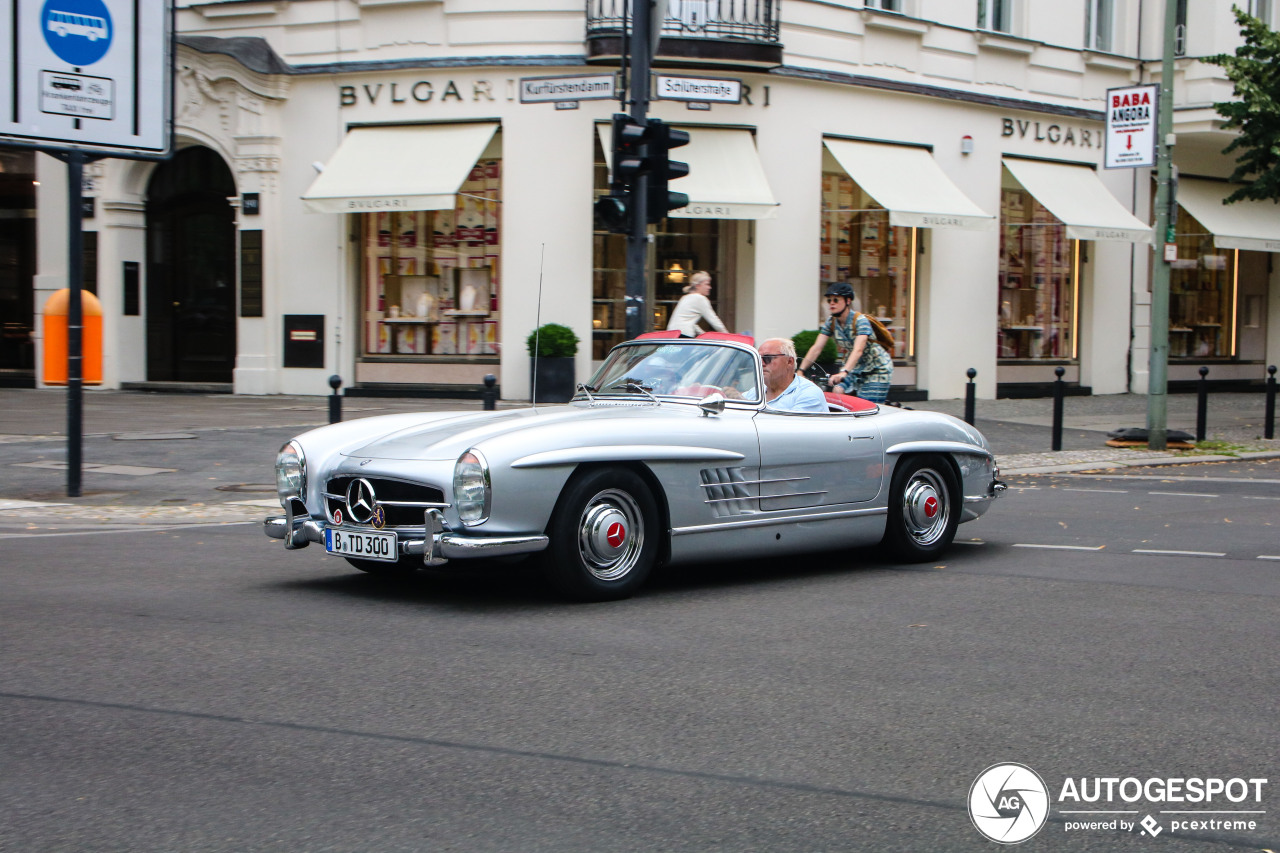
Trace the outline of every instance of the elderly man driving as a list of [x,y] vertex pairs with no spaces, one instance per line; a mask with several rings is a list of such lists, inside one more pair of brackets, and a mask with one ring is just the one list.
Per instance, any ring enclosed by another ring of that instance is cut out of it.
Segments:
[[822,391],[815,385],[796,372],[796,352],[792,340],[784,338],[770,338],[761,343],[758,348],[762,360],[765,385],[765,397],[767,407],[774,410],[802,412],[827,413],[829,408]]

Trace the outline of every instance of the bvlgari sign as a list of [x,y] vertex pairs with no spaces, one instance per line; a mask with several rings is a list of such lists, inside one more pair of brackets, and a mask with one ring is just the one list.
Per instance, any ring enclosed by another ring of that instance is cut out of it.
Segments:
[[1105,168],[1149,167],[1156,165],[1157,109],[1159,85],[1142,85],[1107,90],[1105,148]]

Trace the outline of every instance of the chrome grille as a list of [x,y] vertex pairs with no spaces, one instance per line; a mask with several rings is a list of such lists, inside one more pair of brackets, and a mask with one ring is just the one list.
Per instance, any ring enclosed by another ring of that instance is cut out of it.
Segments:
[[328,481],[324,495],[327,517],[332,521],[335,508],[343,510],[343,524],[352,523],[347,506],[346,495],[352,480],[366,479],[373,488],[378,504],[385,510],[385,527],[424,527],[424,511],[429,508],[446,508],[443,491],[436,487],[377,477],[360,478],[351,476],[334,477]]

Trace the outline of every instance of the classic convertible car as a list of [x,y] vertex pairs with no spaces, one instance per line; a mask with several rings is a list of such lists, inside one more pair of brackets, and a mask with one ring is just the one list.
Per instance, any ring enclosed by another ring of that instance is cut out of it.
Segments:
[[772,411],[764,402],[761,360],[748,337],[711,333],[689,340],[657,332],[620,344],[568,404],[499,411],[397,414],[344,422],[308,431],[284,445],[276,460],[276,480],[284,515],[265,519],[265,532],[292,550],[316,543],[365,572],[392,574],[477,558],[529,554],[560,592],[581,600],[619,599],[634,593],[655,566],[711,559],[777,557],[802,552],[882,543],[897,560],[932,560],[952,543],[958,523],[979,518],[1004,488],[986,441],[977,430],[952,416],[876,405],[856,398],[828,394],[829,414]]

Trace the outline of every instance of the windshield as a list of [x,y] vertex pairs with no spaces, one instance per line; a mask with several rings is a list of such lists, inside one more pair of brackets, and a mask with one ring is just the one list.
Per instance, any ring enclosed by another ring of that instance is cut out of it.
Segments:
[[758,369],[752,353],[734,346],[690,343],[683,344],[664,341],[660,343],[627,345],[615,348],[591,380],[592,392],[597,395],[607,395],[650,392],[655,395],[691,397],[699,400],[717,391],[727,398],[756,402],[760,400],[758,385]]

